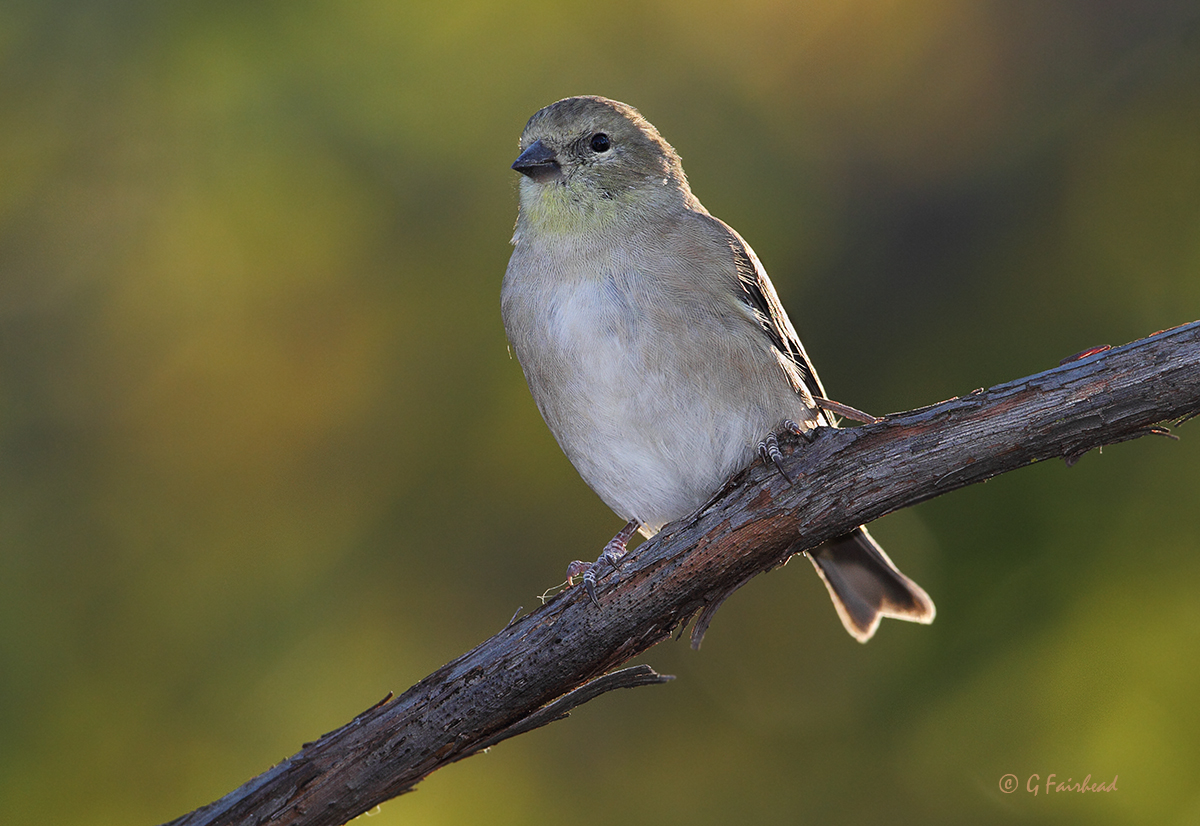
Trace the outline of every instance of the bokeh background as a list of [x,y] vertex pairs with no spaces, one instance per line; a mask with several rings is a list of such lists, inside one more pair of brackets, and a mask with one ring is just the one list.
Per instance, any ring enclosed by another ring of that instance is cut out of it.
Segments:
[[[567,561],[592,554],[621,524],[579,480],[542,424],[504,339],[497,298],[517,203],[511,162],[526,117],[560,96],[594,92],[634,103],[679,148],[698,197],[755,245],[834,397],[875,413],[902,410],[1042,370],[1093,344],[1120,344],[1200,316],[1200,12],[1194,2],[785,0],[571,3],[9,1],[0,6],[0,823],[154,824],[210,801],[489,636],[561,578]],[[534,823],[1194,823],[1200,820],[1199,424],[1175,442],[1151,438],[1004,476],[880,520],[874,533],[939,605],[932,628],[889,622],[867,647],[844,634],[818,580],[802,560],[749,584],[722,608],[700,654],[675,641],[642,658],[678,681],[601,698],[561,722],[442,771],[374,814],[371,824]],[[1111,794],[1028,794],[1032,774],[1120,781]],[[1000,792],[1010,772],[1022,789]]]

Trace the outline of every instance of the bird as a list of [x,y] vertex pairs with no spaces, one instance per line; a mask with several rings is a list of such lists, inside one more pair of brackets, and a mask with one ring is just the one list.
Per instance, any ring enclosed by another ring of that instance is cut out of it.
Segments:
[[[593,563],[571,562],[567,583],[582,574],[584,590],[598,606],[597,579],[607,568],[617,568],[635,532],[649,537],[708,502],[729,478],[760,456],[782,469],[778,438],[787,431],[811,439],[819,428],[838,424],[819,402],[826,399],[824,388],[757,255],[735,230],[709,213],[692,192],[677,152],[633,106],[592,94],[562,99],[535,112],[524,127],[513,169],[520,174],[518,215],[500,297],[505,332],[545,423],[580,476],[625,523]],[[805,552],[825,585],[844,628],[860,643],[871,639],[883,616],[930,624],[936,608],[924,589],[900,572],[864,526]]]

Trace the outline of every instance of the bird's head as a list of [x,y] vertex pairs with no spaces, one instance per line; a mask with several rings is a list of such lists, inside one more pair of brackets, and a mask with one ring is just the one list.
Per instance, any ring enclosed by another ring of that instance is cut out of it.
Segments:
[[690,203],[692,197],[677,153],[636,109],[626,104],[596,96],[565,98],[538,111],[529,120],[520,139],[520,155],[511,167],[521,173],[521,221],[536,223],[540,230],[556,233],[594,231],[611,222]]

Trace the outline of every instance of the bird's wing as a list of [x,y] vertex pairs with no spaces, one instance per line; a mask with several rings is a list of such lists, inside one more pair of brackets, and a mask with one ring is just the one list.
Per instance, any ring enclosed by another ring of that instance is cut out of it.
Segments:
[[764,269],[750,246],[731,228],[726,227],[741,290],[739,297],[753,312],[764,332],[779,351],[792,363],[804,385],[812,396],[826,397],[824,389],[818,376]]

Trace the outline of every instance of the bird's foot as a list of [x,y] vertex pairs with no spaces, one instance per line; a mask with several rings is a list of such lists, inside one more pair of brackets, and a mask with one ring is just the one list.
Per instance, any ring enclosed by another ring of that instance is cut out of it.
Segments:
[[582,575],[584,589],[593,603],[598,606],[599,602],[597,595],[597,577],[603,572],[602,567],[606,564],[615,570],[619,569],[619,562],[627,554],[627,544],[642,524],[637,520],[632,520],[608,542],[595,562],[590,564],[579,560],[571,562],[567,570],[567,581],[569,586],[574,584],[574,578]]
[[804,428],[796,422],[789,419],[782,422],[779,430],[768,433],[758,445],[758,452],[764,461],[770,461],[784,478],[792,485],[795,481],[788,473],[783,465],[783,455],[780,449],[777,434],[785,431],[802,438],[811,443],[816,436],[815,428]]

